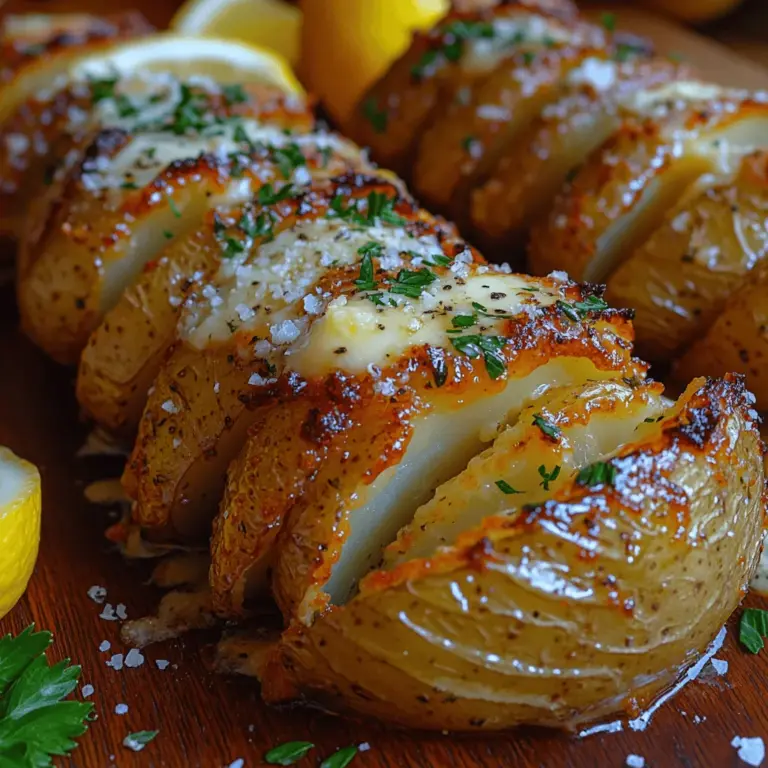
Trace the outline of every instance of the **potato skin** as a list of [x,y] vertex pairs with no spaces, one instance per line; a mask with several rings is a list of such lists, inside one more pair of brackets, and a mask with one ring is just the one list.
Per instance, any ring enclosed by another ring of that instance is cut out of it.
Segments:
[[[111,431],[128,436],[135,434],[146,401],[147,393],[176,337],[176,327],[185,301],[198,281],[212,279],[222,260],[222,246],[216,235],[216,228],[235,207],[219,206],[215,213],[211,211],[192,235],[168,246],[160,257],[148,263],[140,275],[125,291],[118,302],[92,334],[82,354],[78,370],[77,395],[84,412],[98,423]],[[310,180],[321,180],[348,173],[373,171],[372,167],[352,142],[339,143],[330,154],[307,142],[300,145]],[[251,152],[252,169],[261,184],[284,180],[280,170],[271,157],[270,148],[263,148]]]
[[[461,88],[470,87],[489,73],[487,69],[465,66],[461,52],[456,60],[444,57],[438,52],[456,39],[446,30],[454,23],[491,23],[495,19],[512,18],[516,16],[535,14],[563,27],[573,23],[574,7],[570,2],[537,2],[533,0],[507,0],[464,12],[452,11],[430,33],[415,33],[411,46],[367,92],[347,125],[342,126],[344,132],[361,145],[370,147],[377,162],[408,179],[416,143],[423,130],[443,117],[445,109]],[[422,76],[414,76],[414,70],[429,56],[434,57]],[[517,43],[511,40],[508,49],[513,50]]]
[[756,395],[758,407],[762,410],[768,406],[768,267],[764,264],[745,277],[741,285],[737,287],[717,318],[701,337],[695,340],[673,365],[672,374],[675,381],[684,383],[693,375],[703,374],[713,376],[723,375],[729,371],[739,371],[745,375],[748,388]]
[[[730,175],[689,193],[683,201],[669,212],[660,228],[610,276],[606,296],[611,305],[632,307],[635,311],[634,325],[638,352],[645,360],[665,362],[686,351],[716,320],[731,295],[737,293],[741,303],[741,286],[750,291],[748,273],[768,256],[768,229],[764,215],[768,205],[768,154],[759,151],[746,157],[735,177]],[[742,360],[734,368],[724,366],[716,371],[720,375],[727,370],[745,370]],[[716,372],[708,365],[695,370],[695,374]],[[758,330],[740,339],[750,340]]]
[[697,657],[741,600],[759,556],[764,513],[762,450],[752,398],[737,377],[696,382],[686,391],[681,407],[611,461],[617,472],[613,486],[584,487],[575,482],[544,504],[531,507],[515,518],[488,517],[480,528],[461,535],[455,545],[428,560],[412,561],[390,572],[377,572],[364,579],[359,595],[342,608],[331,608],[310,628],[290,627],[262,669],[262,695],[271,703],[303,697],[333,711],[358,712],[409,727],[463,731],[502,729],[528,723],[568,728],[622,710],[632,700],[647,701],[674,681],[679,672]]

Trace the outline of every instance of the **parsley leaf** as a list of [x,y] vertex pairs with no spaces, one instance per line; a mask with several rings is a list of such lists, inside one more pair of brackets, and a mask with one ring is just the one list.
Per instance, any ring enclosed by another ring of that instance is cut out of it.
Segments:
[[[424,259],[424,263],[428,265],[433,267],[437,266],[442,267],[449,267],[452,263],[452,259],[451,259],[443,254],[434,254],[429,256],[429,260]],[[415,256],[417,255],[412,253],[411,255]]]
[[560,465],[555,465],[552,471],[548,472],[545,466],[541,465],[538,469],[539,474],[542,478],[542,482],[540,484],[545,490],[549,490],[549,483],[557,479],[560,473],[561,469]]
[[222,85],[222,92],[225,103],[229,106],[236,104],[245,103],[248,101],[248,96],[243,88],[243,86],[239,84]]
[[502,493],[507,495],[520,494],[524,492],[517,490],[510,485],[504,480],[498,480],[494,483],[499,489]]
[[400,270],[395,279],[390,283],[389,290],[391,293],[404,295],[410,298],[417,298],[421,295],[423,288],[435,281],[437,278],[428,268],[422,268],[416,271],[405,269]]
[[358,750],[357,746],[351,745],[338,750],[337,752],[327,758],[320,764],[319,768],[346,768],[351,762],[357,754]]
[[145,730],[128,734],[123,741],[123,745],[135,752],[139,752],[159,734],[158,730],[147,731]]
[[286,766],[292,765],[304,757],[308,752],[314,748],[314,743],[303,741],[294,741],[285,743],[269,750],[264,756],[264,762],[269,765]]
[[561,300],[557,300],[554,305],[570,319],[576,322],[586,317],[588,313],[604,311],[608,308],[608,304],[601,298],[594,296],[589,296],[586,300],[572,303]]
[[91,80],[90,83],[92,104],[96,104],[103,100],[114,98],[114,90],[117,83],[117,78],[110,78],[112,79]]
[[7,635],[0,639],[0,765],[33,766],[43,768],[51,765],[51,756],[66,756],[77,746],[73,739],[85,733],[93,704],[74,701],[62,701],[75,689],[81,671],[79,666],[69,666],[69,659],[49,667],[45,651],[53,639],[49,632],[34,632],[34,627],[30,626],[17,636]]
[[417,64],[410,70],[413,78],[422,79],[441,57],[447,61],[455,63],[460,60],[464,52],[466,41],[474,39],[487,38],[493,38],[495,34],[493,24],[480,20],[457,20],[447,25],[443,31],[441,45],[437,48],[431,48],[424,53]]
[[353,283],[362,291],[375,290],[377,287],[372,259],[373,250],[365,250],[366,245],[357,252],[362,252],[362,258],[359,276]]
[[306,159],[298,144],[294,143],[290,143],[282,147],[275,148],[272,153],[274,159],[284,179],[288,179],[296,168],[306,165]]
[[167,198],[169,207],[173,214],[177,218],[181,218],[182,214],[176,202],[172,197],[168,196]]
[[605,29],[610,32],[614,32],[616,25],[616,15],[613,13],[606,13],[601,14],[600,18],[600,22]]
[[477,316],[474,314],[470,315],[457,315],[452,318],[452,326],[455,328],[465,328],[470,327],[477,322]]
[[222,257],[226,259],[230,259],[245,251],[245,245],[241,242],[231,237],[225,237]]
[[259,204],[264,205],[272,205],[287,199],[294,195],[294,189],[292,184],[287,184],[283,186],[278,190],[274,190],[273,185],[269,183],[260,188],[257,197]]
[[362,108],[363,115],[371,125],[375,133],[382,134],[386,132],[388,123],[388,115],[385,109],[379,109],[377,102],[375,98],[369,98],[363,103]]
[[407,221],[393,210],[396,203],[396,197],[389,197],[383,193],[371,192],[368,196],[367,200],[368,206],[367,216],[369,224],[374,224],[377,220],[394,225],[403,225]]
[[472,307],[479,313],[487,317],[495,319],[510,319],[515,317],[516,315],[499,310],[495,312],[491,312],[483,305],[478,302],[472,302]]
[[609,463],[598,461],[581,469],[578,474],[576,479],[579,484],[591,487],[602,485],[614,485],[617,470],[615,466]]
[[764,646],[764,642],[763,638],[768,637],[768,611],[752,608],[745,609],[741,616],[739,628],[739,639],[741,643],[750,653],[757,654]]
[[561,435],[561,430],[556,426],[548,422],[539,414],[535,414],[533,418],[533,424],[538,427],[545,436],[551,440],[557,441]]
[[495,380],[506,372],[506,363],[500,352],[506,343],[506,339],[502,337],[474,334],[451,338],[452,345],[460,352],[471,358],[483,357],[488,375]]

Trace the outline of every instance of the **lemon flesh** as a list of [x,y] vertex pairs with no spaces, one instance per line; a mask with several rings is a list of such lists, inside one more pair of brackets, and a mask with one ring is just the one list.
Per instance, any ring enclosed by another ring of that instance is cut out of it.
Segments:
[[41,485],[39,472],[35,466],[19,458],[8,449],[0,447],[0,619],[11,610],[25,591],[34,568],[39,548],[41,516]]

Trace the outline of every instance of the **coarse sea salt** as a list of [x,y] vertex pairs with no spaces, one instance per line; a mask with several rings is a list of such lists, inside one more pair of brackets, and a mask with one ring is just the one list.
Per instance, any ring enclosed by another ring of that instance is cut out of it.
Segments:
[[718,675],[724,675],[728,672],[729,665],[728,661],[714,658],[710,660],[712,665]]
[[117,671],[122,670],[124,662],[124,657],[122,653],[118,653],[113,655],[106,663],[107,666],[111,667]]
[[629,754],[626,759],[625,764],[628,768],[644,768],[645,764],[645,758],[642,756],[634,754]]
[[170,662],[167,660],[161,659],[159,659],[154,662],[159,670],[164,670],[168,667]]
[[140,666],[144,663],[145,659],[144,655],[136,648],[131,648],[125,657],[125,666],[131,668],[135,668]]
[[128,704],[120,703],[115,706],[115,714],[119,715],[123,715],[127,713],[129,709]]
[[103,604],[106,598],[107,594],[107,589],[101,586],[96,585],[89,588],[87,594],[89,598],[98,604]]
[[93,685],[87,684],[82,687],[81,691],[81,695],[85,698],[92,696],[95,690]]
[[113,607],[110,603],[106,603],[103,608],[99,616],[101,619],[109,621],[117,621],[117,616]]
[[243,758],[239,758],[235,760],[227,767],[230,768],[242,768],[245,764],[245,762]]
[[111,649],[111,644],[109,640],[105,640],[100,643],[99,647],[99,651],[103,653]]
[[735,736],[731,742],[731,746],[737,749],[738,757],[745,763],[756,768],[762,764],[765,757],[765,746],[762,738],[758,737],[747,737]]

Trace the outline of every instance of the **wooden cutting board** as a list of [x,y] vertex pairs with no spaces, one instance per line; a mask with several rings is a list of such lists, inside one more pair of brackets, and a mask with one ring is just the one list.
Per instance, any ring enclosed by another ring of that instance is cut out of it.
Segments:
[[[735,736],[768,738],[768,651],[754,657],[739,649],[732,626],[718,658],[729,662],[727,673],[717,676],[712,666],[655,714],[647,730],[600,734],[583,738],[529,729],[487,738],[395,732],[373,723],[355,723],[304,710],[274,711],[262,705],[254,681],[216,676],[206,668],[216,633],[197,635],[144,650],[141,666],[117,670],[107,665],[113,654],[128,652],[119,641],[119,623],[99,618],[102,608],[87,595],[90,586],[106,587],[111,605],[125,604],[129,618],[152,612],[161,593],[144,585],[151,566],[119,559],[102,536],[111,521],[108,513],[83,501],[84,484],[105,472],[104,461],[75,459],[87,431],[79,422],[72,392],[73,373],[49,362],[19,334],[11,290],[0,291],[0,441],[42,468],[44,496],[44,527],[39,563],[27,594],[10,616],[0,622],[0,633],[19,631],[31,622],[55,632],[54,658],[68,656],[83,666],[82,684],[91,684],[98,717],[67,765],[91,768],[146,766],[221,768],[242,758],[245,768],[260,765],[264,751],[287,740],[310,740],[318,747],[300,766],[312,766],[339,747],[366,742],[371,749],[355,758],[353,767],[535,768],[624,766],[629,755],[644,756],[646,766],[664,768],[743,766],[730,742]],[[768,72],[714,43],[657,18],[621,8],[618,26],[653,37],[662,49],[670,50],[700,67],[710,80],[746,87],[768,87]],[[106,10],[103,0],[32,2],[6,4],[6,10]],[[143,752],[135,754],[121,745],[128,732],[159,728],[160,734]],[[160,25],[171,15],[170,3],[145,0],[147,14]],[[768,602],[753,595],[746,604],[767,607]],[[118,703],[129,706],[126,715],[114,714]],[[165,670],[158,669],[157,661],[171,662]],[[99,651],[104,640],[111,644],[109,651]]]

